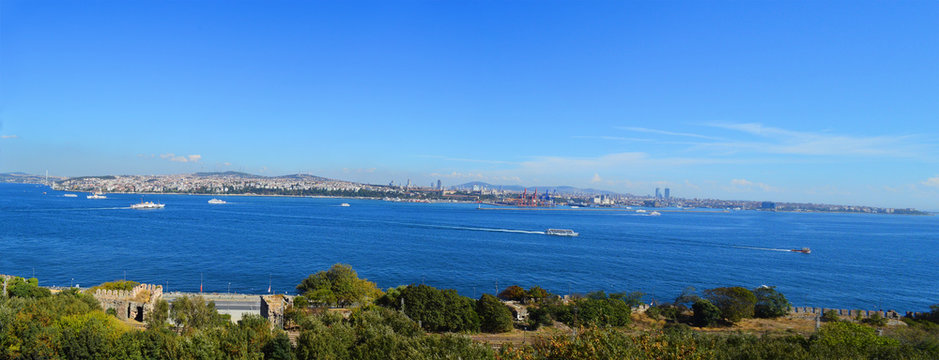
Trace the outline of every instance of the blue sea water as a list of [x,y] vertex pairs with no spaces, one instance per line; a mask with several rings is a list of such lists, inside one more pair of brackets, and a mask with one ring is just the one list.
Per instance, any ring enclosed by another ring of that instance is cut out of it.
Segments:
[[[198,291],[201,277],[206,292],[266,293],[270,281],[273,291],[294,293],[294,286],[308,275],[337,263],[346,263],[382,288],[414,283],[457,289],[462,295],[477,297],[515,283],[527,288],[536,284],[557,294],[594,291],[641,291],[651,294],[645,299],[672,300],[687,286],[703,289],[724,286],[776,286],[793,304],[824,307],[922,311],[939,301],[939,220],[934,216],[903,216],[740,211],[730,212],[667,212],[655,217],[623,212],[503,210],[480,210],[472,204],[419,204],[347,199],[227,196],[228,205],[209,205],[210,196],[144,195],[143,200],[165,202],[166,209],[144,211],[127,208],[142,199],[140,195],[110,194],[102,200],[63,197],[64,192],[37,185],[0,184],[0,274],[38,277],[42,285],[92,285],[121,278],[166,285],[169,291]],[[546,228],[570,228],[581,234],[573,238],[540,235]],[[779,250],[810,247],[810,255]]]

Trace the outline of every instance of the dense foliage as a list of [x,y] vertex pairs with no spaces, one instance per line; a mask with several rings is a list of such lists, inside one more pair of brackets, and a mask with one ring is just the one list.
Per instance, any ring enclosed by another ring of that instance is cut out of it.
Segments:
[[296,287],[299,293],[303,295],[306,300],[323,305],[331,305],[348,306],[354,304],[365,304],[370,303],[380,296],[381,292],[374,283],[364,279],[359,279],[357,273],[347,264],[336,264],[326,271],[321,271],[311,275],[305,279]]
[[741,287],[724,287],[704,290],[705,298],[721,310],[721,316],[729,322],[734,323],[746,318],[750,318],[754,316],[754,310],[756,303],[756,296],[748,289]]
[[484,293],[476,303],[476,311],[480,319],[480,328],[482,332],[498,333],[510,331],[513,326],[513,318],[511,310],[494,296]]
[[757,301],[756,302],[754,308],[754,316],[761,318],[773,318],[786,315],[789,312],[790,304],[783,294],[775,290],[775,287],[762,286],[752,291]]
[[[365,302],[351,310],[301,307],[288,308],[291,336],[257,315],[248,315],[236,324],[215,310],[214,304],[199,297],[182,297],[175,300],[171,310],[166,301],[158,302],[146,320],[146,330],[102,312],[95,298],[74,288],[53,294],[34,290],[39,282],[21,279],[15,285],[23,288],[0,298],[0,359],[455,359],[927,359],[939,359],[939,305],[931,307],[931,312],[917,319],[903,319],[908,326],[890,326],[881,336],[870,324],[845,321],[828,322],[810,337],[795,333],[753,334],[696,332],[683,323],[670,322],[659,330],[639,331],[630,328],[630,302],[641,297],[640,293],[595,293],[566,303],[554,298],[529,306],[529,325],[534,328],[552,324],[555,318],[574,328],[529,336],[532,345],[506,345],[497,351],[454,332],[499,331],[512,330],[511,311],[495,297],[485,293],[478,301],[460,296],[453,290],[439,290],[422,284],[390,289],[376,302],[379,306]],[[733,299],[748,298],[745,293],[734,287],[705,290],[706,299],[689,296],[683,300],[694,299],[688,310],[684,302],[654,308],[661,313],[673,308],[684,321],[709,326],[727,318],[726,311],[708,299]],[[754,303],[785,299],[774,291],[761,294],[757,288]]]

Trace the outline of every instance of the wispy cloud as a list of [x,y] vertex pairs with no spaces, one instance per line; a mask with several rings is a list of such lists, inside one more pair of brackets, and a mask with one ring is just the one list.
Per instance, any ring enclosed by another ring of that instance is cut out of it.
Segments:
[[909,135],[897,136],[859,136],[832,134],[825,132],[815,132],[797,131],[767,126],[757,123],[713,123],[706,126],[728,130],[755,136],[754,140],[716,142],[699,144],[698,147],[724,151],[729,153],[742,152],[759,152],[777,154],[802,155],[859,156],[892,156],[905,157],[914,156],[921,152],[916,143],[912,141],[914,137]]
[[577,139],[586,139],[607,140],[614,141],[635,142],[653,142],[656,140],[644,138],[625,137],[613,136],[572,136],[572,138]]
[[476,163],[493,164],[517,164],[517,162],[498,160],[477,159],[461,158],[448,157],[444,156],[432,155],[421,155],[418,157],[437,159],[449,161],[466,162]]
[[10,134],[12,135],[0,135],[0,139],[18,139],[19,137],[18,135],[14,135]]
[[732,188],[728,190],[734,191],[734,190],[738,191],[742,190],[745,191],[749,191],[755,189],[759,189],[765,192],[776,192],[780,190],[773,186],[760,182],[754,182],[749,180],[743,179],[732,179],[731,184]]
[[167,153],[165,154],[161,154],[159,158],[175,162],[188,163],[192,162],[193,163],[200,161],[202,156],[196,154],[183,156],[183,155],[178,156],[172,153]]
[[933,187],[939,187],[939,176],[935,176],[937,177],[933,177],[921,182],[922,185]]
[[623,127],[621,126],[616,128],[629,131],[647,133],[664,135],[682,137],[688,137],[701,139],[714,140],[723,140],[723,139],[716,137],[693,133],[681,132],[675,132],[657,129],[646,128],[642,127]]
[[517,176],[505,175],[487,175],[480,172],[457,172],[456,171],[449,173],[438,173],[436,172],[429,174],[432,178],[444,178],[461,180],[490,181],[502,181],[506,182],[519,183],[521,182],[521,178]]

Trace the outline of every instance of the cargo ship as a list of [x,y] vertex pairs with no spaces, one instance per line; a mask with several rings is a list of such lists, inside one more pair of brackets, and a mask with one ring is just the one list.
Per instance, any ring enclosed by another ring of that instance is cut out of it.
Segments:
[[803,248],[799,249],[792,249],[789,251],[802,253],[806,254],[810,254],[811,252],[812,251],[808,248]]

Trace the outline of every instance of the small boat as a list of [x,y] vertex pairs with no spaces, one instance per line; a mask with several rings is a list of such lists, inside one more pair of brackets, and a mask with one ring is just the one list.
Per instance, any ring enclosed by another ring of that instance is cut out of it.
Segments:
[[565,236],[574,237],[579,235],[579,233],[572,231],[574,230],[566,229],[547,229],[545,232],[546,235],[559,236]]
[[352,206],[348,203],[341,203],[340,206],[343,207],[347,207]]
[[637,213],[646,213],[647,211],[643,209],[639,209],[639,210],[634,211]]
[[223,200],[214,198],[207,201],[209,202],[207,203],[212,204],[226,204],[227,202]]
[[165,207],[165,204],[155,203],[151,202],[147,201],[149,202],[143,202],[131,205],[131,209],[145,210],[150,209],[161,209]]
[[78,196],[75,194],[68,193],[63,195],[65,197],[75,198]]
[[106,199],[106,197],[103,193],[99,192],[96,192],[92,194],[85,197],[88,199]]
[[661,216],[662,214],[660,212],[656,211],[652,211],[652,212],[647,215],[650,216]]
[[806,247],[799,249],[793,249],[789,251],[802,253],[806,254],[810,254],[811,252],[811,250],[809,248]]

